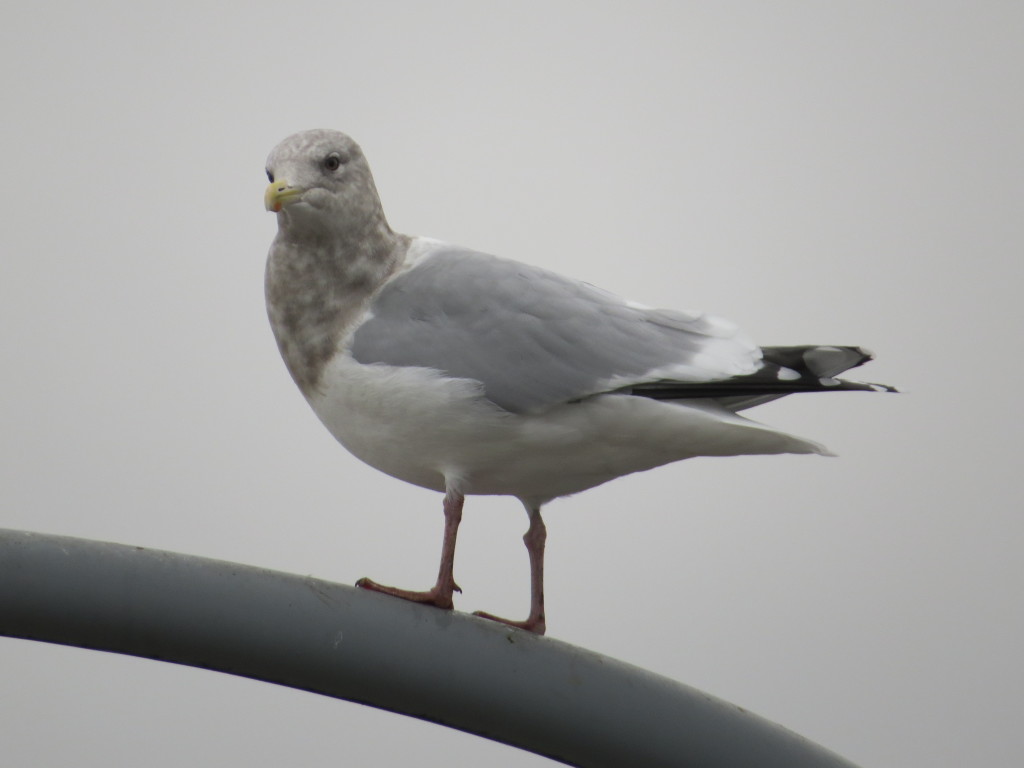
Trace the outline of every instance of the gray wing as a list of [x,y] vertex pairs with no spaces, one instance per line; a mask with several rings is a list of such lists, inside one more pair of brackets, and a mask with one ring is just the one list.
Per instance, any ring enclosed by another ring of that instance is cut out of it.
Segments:
[[480,380],[489,399],[513,413],[538,412],[553,405],[652,381],[708,382],[753,374],[761,367],[761,351],[727,322],[707,315],[644,308],[588,285],[532,266],[453,247],[441,247],[387,283],[373,300],[367,320],[355,330],[350,351],[359,363],[430,367],[450,376]]

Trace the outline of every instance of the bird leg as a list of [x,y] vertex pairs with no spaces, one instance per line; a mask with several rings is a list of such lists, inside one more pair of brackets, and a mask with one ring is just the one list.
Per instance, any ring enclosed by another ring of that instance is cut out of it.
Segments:
[[464,495],[449,488],[445,495],[443,504],[445,520],[441,559],[437,581],[429,591],[410,591],[382,585],[364,577],[355,582],[357,587],[379,592],[415,602],[433,605],[445,609],[453,609],[453,592],[461,592],[461,588],[455,583],[453,573],[456,538],[462,515]]
[[546,528],[541,516],[539,507],[528,507],[530,518],[530,525],[523,539],[529,555],[531,578],[531,611],[526,621],[512,621],[481,611],[474,612],[474,615],[530,631],[540,635],[545,634],[546,628],[543,587],[543,565],[546,536]]

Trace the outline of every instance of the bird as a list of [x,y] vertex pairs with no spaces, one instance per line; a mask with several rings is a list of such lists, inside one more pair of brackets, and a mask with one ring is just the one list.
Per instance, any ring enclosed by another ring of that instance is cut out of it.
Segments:
[[543,268],[432,239],[399,234],[388,225],[366,156],[353,138],[336,130],[314,129],[287,136],[269,153],[264,201],[278,225],[266,262],[265,294],[270,325],[290,375],[324,426],[352,455],[387,475],[443,494],[443,538],[437,579],[430,589],[415,592],[360,578],[357,587],[444,609],[453,609],[455,547],[466,495],[515,496],[530,518],[524,539],[530,564],[530,612],[525,620],[511,620],[478,610],[475,615],[542,635],[547,630],[543,583],[546,530],[541,512],[544,504],[626,475],[693,457],[791,453],[831,455],[822,445],[745,418],[738,411],[793,393],[831,391],[895,391],[894,387],[835,378],[873,358],[864,348],[838,345],[759,346],[730,321],[706,313],[648,307]]

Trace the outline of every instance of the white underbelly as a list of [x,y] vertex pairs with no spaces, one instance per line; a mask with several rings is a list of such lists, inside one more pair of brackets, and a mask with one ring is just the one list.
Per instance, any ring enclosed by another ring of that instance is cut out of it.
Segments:
[[313,409],[338,441],[361,460],[383,472],[410,483],[443,492],[448,482],[467,494],[510,495],[539,503],[593,487],[616,477],[697,455],[732,455],[744,453],[822,452],[820,446],[779,432],[713,406],[675,404],[630,396],[608,395],[559,406],[539,415],[510,414],[484,398],[479,383],[463,379],[448,379],[431,369],[360,364],[342,354],[331,362],[322,379],[328,386],[309,399]]

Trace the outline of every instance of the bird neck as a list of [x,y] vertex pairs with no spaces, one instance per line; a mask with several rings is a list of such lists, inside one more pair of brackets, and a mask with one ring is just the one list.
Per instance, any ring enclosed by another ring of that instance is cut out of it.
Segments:
[[352,228],[342,236],[291,238],[286,230],[282,230],[272,245],[267,263],[265,286],[269,319],[282,356],[293,378],[307,398],[316,392],[324,369],[383,283],[401,266],[411,238],[393,232],[382,217],[365,220],[362,226]]

